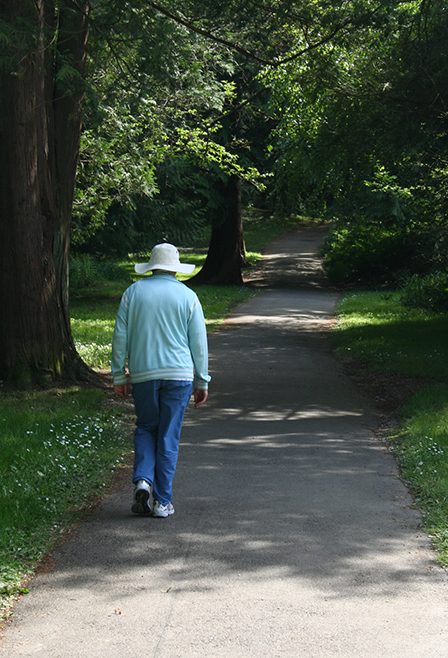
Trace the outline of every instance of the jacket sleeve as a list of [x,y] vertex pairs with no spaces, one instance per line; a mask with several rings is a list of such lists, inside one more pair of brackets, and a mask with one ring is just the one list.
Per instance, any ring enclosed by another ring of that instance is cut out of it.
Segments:
[[208,390],[208,383],[211,379],[208,373],[208,349],[206,328],[203,310],[198,298],[197,297],[192,307],[188,327],[188,333],[189,345],[194,365],[195,370],[194,389]]
[[115,323],[112,346],[112,351],[111,370],[113,377],[113,382],[114,386],[127,383],[125,369],[127,354],[127,336],[129,300],[127,290],[122,297],[117,314]]

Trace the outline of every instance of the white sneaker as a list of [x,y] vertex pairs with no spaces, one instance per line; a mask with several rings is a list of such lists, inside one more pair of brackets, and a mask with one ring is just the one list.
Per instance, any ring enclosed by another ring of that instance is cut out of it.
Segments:
[[159,501],[154,501],[153,517],[161,517],[165,518],[170,515],[174,514],[174,508],[171,502],[166,505],[162,505]]
[[151,490],[151,485],[143,479],[141,479],[136,483],[134,491],[133,502],[131,510],[134,514],[147,515],[151,514],[150,500]]

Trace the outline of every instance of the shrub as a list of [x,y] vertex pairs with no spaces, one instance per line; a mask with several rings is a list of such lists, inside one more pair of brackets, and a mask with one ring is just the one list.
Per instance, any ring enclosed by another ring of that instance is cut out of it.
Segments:
[[70,292],[75,294],[93,286],[100,282],[109,281],[122,281],[127,282],[129,279],[128,275],[119,267],[113,263],[100,261],[89,254],[72,254],[70,258],[69,278],[70,284]]
[[99,276],[100,280],[108,281],[131,282],[128,276],[123,270],[123,269],[113,263],[110,262],[98,263],[99,269]]
[[448,312],[448,274],[445,272],[437,272],[424,275],[415,274],[408,278],[405,284],[401,297],[402,304],[408,307],[412,307],[421,308],[437,312]]
[[89,287],[98,281],[99,275],[99,266],[95,259],[90,254],[75,255],[73,254],[70,259],[69,274],[70,290],[73,291]]
[[405,232],[398,230],[385,229],[373,226],[347,227],[334,230],[324,243],[322,250],[325,270],[330,278],[336,283],[358,283],[367,284],[387,282],[393,279],[396,272],[407,268],[412,252],[411,241]]

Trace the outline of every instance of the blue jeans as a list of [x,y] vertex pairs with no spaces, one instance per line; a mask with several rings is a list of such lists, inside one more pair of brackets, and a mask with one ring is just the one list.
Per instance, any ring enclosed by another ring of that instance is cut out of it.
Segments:
[[137,419],[134,437],[134,460],[133,483],[142,479],[153,485],[153,493],[154,499],[165,505],[171,501],[172,493],[172,485],[176,468],[178,455],[181,429],[185,411],[193,390],[193,383],[188,381],[166,380],[152,380],[146,382],[133,384],[132,388]]

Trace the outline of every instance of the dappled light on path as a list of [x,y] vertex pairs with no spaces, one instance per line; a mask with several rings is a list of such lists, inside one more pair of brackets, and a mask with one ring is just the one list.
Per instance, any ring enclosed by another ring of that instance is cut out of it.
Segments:
[[302,231],[292,232],[283,237],[276,240],[264,250],[261,268],[248,269],[245,273],[244,280],[258,288],[309,288],[313,289],[329,287],[329,283],[325,276],[318,251],[324,237],[328,232],[327,228],[323,227],[313,231]]

